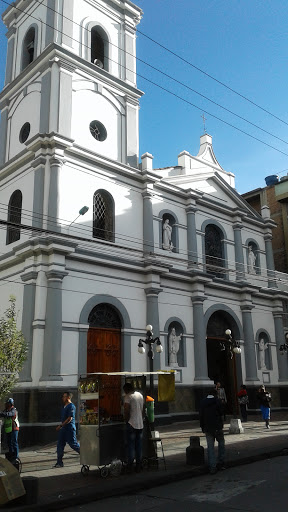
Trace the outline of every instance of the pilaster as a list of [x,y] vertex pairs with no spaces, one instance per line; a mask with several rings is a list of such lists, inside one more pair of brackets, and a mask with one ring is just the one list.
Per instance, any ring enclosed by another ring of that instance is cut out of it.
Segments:
[[142,193],[143,201],[143,250],[144,254],[149,254],[154,252],[154,240],[153,217],[152,197],[153,197],[152,191],[147,190]]
[[27,357],[24,363],[23,368],[20,374],[19,381],[22,382],[32,382],[32,377],[31,373],[32,365],[33,341],[33,326],[35,307],[35,303],[36,281],[38,273],[34,271],[31,271],[21,275],[21,278],[24,283],[23,299],[22,314],[22,324],[21,329],[27,344]]
[[46,320],[44,338],[42,376],[40,381],[62,381],[63,379],[59,375],[61,372],[61,357],[62,335],[62,284],[63,278],[69,273],[58,270],[51,270],[46,272],[47,282]]
[[243,304],[240,308],[242,312],[242,318],[244,341],[244,348],[246,371],[246,381],[258,381],[257,365],[256,360],[255,345],[253,329],[252,314],[251,312],[255,305],[249,304]]
[[236,280],[241,280],[241,281],[245,279],[244,254],[243,256],[243,252],[242,235],[241,231],[243,226],[241,222],[234,222],[233,225],[234,234],[235,252],[236,274]]
[[283,316],[283,312],[275,311],[273,314],[275,334],[277,357],[279,376],[279,382],[283,382],[283,381],[287,382],[288,378],[288,359],[286,354],[281,355],[279,348],[284,342],[284,335]]
[[197,266],[198,262],[197,236],[196,231],[196,224],[195,215],[197,210],[197,206],[190,205],[186,208],[187,220],[187,237],[188,259],[188,267],[194,266],[193,267]]
[[193,323],[194,345],[194,351],[195,381],[209,380],[208,373],[207,355],[206,338],[206,330],[204,321],[204,317],[203,304],[207,297],[196,292],[194,293],[191,298],[193,306]]

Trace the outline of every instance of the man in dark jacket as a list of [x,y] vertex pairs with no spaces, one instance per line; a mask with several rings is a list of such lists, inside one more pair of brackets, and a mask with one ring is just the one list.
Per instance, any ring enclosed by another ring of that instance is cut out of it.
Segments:
[[[214,475],[218,469],[225,469],[224,463],[225,453],[225,445],[223,429],[223,405],[220,399],[217,398],[217,392],[215,389],[211,389],[206,398],[200,403],[200,426],[206,437],[208,458],[209,472]],[[218,461],[216,466],[215,452],[214,450],[215,440],[216,439],[218,443]]]

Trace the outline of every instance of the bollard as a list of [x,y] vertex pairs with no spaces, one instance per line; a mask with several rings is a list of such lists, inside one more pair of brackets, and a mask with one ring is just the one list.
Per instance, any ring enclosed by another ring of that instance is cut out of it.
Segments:
[[37,477],[29,476],[25,476],[27,477],[22,477],[22,482],[24,486],[26,493],[27,494],[20,498],[24,505],[32,505],[37,503],[38,501],[39,487],[39,480]]
[[204,464],[204,449],[200,444],[200,437],[196,436],[191,436],[190,439],[190,444],[191,445],[186,448],[186,464],[191,465],[200,466]]

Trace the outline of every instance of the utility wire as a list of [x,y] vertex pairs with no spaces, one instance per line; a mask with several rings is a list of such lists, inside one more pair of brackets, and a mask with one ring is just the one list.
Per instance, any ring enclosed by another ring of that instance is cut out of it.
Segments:
[[[198,110],[205,113],[210,116],[255,140],[288,157],[288,154],[252,135],[245,131],[202,108],[196,105],[177,94],[158,84],[138,73],[137,76],[147,81],[153,85],[163,90],[169,94],[179,99],[192,106]],[[224,107],[198,92],[194,90],[187,85],[170,76],[146,62],[133,55],[125,52],[156,70],[160,73],[163,74],[199,95],[223,109],[243,120],[273,137],[288,145],[288,142],[269,132],[248,120]],[[23,13],[27,16],[39,21],[36,17],[26,13],[27,12],[13,5],[13,7]],[[72,37],[71,39],[85,47],[90,48],[89,46]],[[121,67],[125,67],[124,65],[109,58],[110,61],[115,63]],[[75,24],[80,25],[64,15],[63,17]],[[67,36],[63,31],[57,29],[57,32]],[[43,24],[50,28],[55,28],[52,26],[43,22]],[[59,15],[59,12],[51,8],[50,9]],[[2,0],[5,4],[10,5],[6,0]],[[117,48],[123,51],[124,50],[117,46]],[[129,70],[133,72],[135,70]]]
[[[247,123],[256,128],[278,140],[288,145],[288,142],[281,138],[268,131],[242,116],[236,113],[222,105],[199,92],[188,85],[163,71],[144,60],[113,43],[107,39],[103,38],[103,40],[118,49],[126,53],[126,55],[132,56],[136,60],[144,64],[157,72],[170,79],[194,93],[203,98],[222,109]],[[47,5],[47,8],[56,14],[61,16],[68,21],[88,31],[90,30],[86,27],[83,27],[78,23],[58,11]],[[74,38],[71,38],[76,42],[90,49],[90,47],[79,41]],[[109,58],[109,60],[117,64],[119,63]],[[62,31],[57,31],[64,35]],[[126,68],[132,72],[134,71],[128,68]],[[123,64],[121,67],[125,67]]]
[[195,65],[178,54],[169,48],[163,45],[154,39],[138,29],[137,28],[137,32],[142,35],[149,40],[171,54],[180,60],[184,62],[206,76],[232,92],[246,101],[250,103],[266,113],[284,124],[288,125],[288,122],[280,118],[269,111],[244,95],[240,93],[223,82],[217,79],[205,71]]
[[[79,238],[78,236],[60,233],[51,230],[24,225],[1,220],[0,221],[0,228],[5,229],[5,226],[9,226],[13,228],[20,229],[26,233],[34,232],[38,234],[53,235],[60,239],[68,239],[72,241],[79,241],[78,247],[91,250],[91,244],[95,246],[97,243],[97,250],[104,255],[109,255],[114,254],[123,258],[128,256],[123,256],[123,253],[114,251],[112,246],[107,247],[104,240],[98,239],[84,239],[83,237]],[[210,264],[216,274],[234,274],[240,272],[245,273],[245,265],[241,262],[230,261],[223,258],[214,258],[217,260],[215,265]],[[206,263],[206,254],[200,255],[194,252],[194,257],[199,257],[197,268],[204,269],[210,265]],[[113,248],[129,251],[131,257],[137,253],[138,258],[141,251],[141,254],[139,261],[142,260],[142,251],[137,249],[129,248],[116,245]],[[261,272],[273,273],[273,278],[288,285],[288,280],[286,281],[275,275],[275,271],[265,268],[255,267],[255,270]],[[267,283],[267,276],[261,274],[253,274],[253,280]],[[239,270],[235,268],[228,268],[225,266],[229,263],[236,267],[236,264],[241,264],[243,270]],[[179,264],[179,259],[169,258],[169,263],[173,260]],[[187,267],[187,259],[181,259],[185,264]],[[34,261],[33,258],[26,258],[32,261]],[[160,258],[164,256],[158,255]],[[224,266],[220,266],[222,262]]]

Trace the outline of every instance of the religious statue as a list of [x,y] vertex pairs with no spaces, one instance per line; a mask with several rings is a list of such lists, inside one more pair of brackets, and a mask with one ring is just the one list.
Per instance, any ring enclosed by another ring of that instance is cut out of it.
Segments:
[[255,275],[256,273],[255,266],[256,260],[256,256],[254,252],[253,251],[252,245],[249,245],[248,248],[248,273],[251,274]]
[[265,357],[265,350],[269,349],[268,348],[268,342],[265,343],[263,338],[262,337],[259,341],[258,352],[259,350],[259,366],[261,370],[266,370]]
[[171,238],[172,240],[172,226],[170,226],[168,217],[164,222],[163,225],[163,235],[162,246],[164,250],[172,251],[174,247]]
[[178,350],[179,352],[180,341],[182,337],[182,333],[178,336],[176,335],[176,331],[174,327],[173,327],[170,332],[168,340],[169,342],[169,366],[174,368],[179,366],[178,363],[177,358]]

